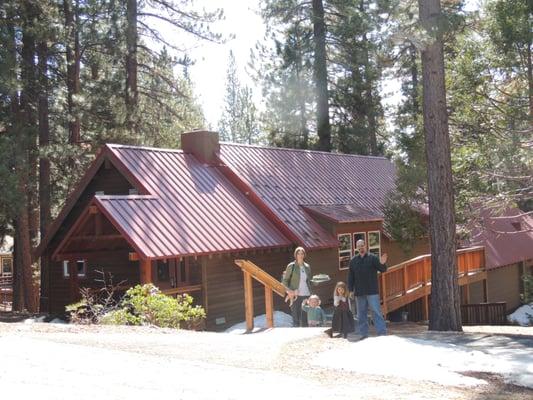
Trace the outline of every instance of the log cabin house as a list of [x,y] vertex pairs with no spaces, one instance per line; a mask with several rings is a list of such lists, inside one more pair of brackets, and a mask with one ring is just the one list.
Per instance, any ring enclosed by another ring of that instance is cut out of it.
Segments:
[[[487,275],[487,285],[486,289],[491,302],[506,302],[506,312],[511,313],[522,304],[521,294],[525,291],[522,277],[526,274],[533,274],[533,218],[528,214],[523,212],[517,208],[509,208],[499,213],[484,210],[481,215],[481,224],[473,229],[470,239],[464,244],[468,246],[483,246],[485,250]],[[462,287],[462,300],[464,304],[481,303],[484,298],[484,286],[478,282],[469,286]]]
[[[244,319],[242,271],[234,264],[236,259],[248,259],[278,280],[292,256],[293,250],[298,245],[306,247],[313,274],[323,273],[331,276],[331,282],[317,287],[317,293],[325,303],[332,301],[333,285],[340,280],[346,280],[348,260],[355,254],[355,241],[360,238],[366,239],[370,251],[378,255],[384,252],[389,253],[389,265],[398,264],[415,256],[429,253],[428,239],[415,244],[410,254],[405,254],[397,243],[392,241],[383,225],[382,205],[388,191],[394,189],[395,168],[387,158],[221,143],[215,132],[196,131],[182,134],[182,150],[173,150],[108,144],[103,147],[43,239],[36,253],[41,259],[41,311],[62,314],[66,305],[79,299],[79,287],[98,287],[96,270],[104,270],[114,276],[114,282],[125,281],[127,286],[152,282],[169,295],[188,293],[207,310],[207,329],[221,330]],[[429,264],[427,258],[418,258],[389,273],[390,281],[381,281],[385,311],[406,306],[406,301],[418,303],[427,318]],[[255,280],[251,292],[256,310],[262,310],[265,293]],[[275,297],[274,308],[284,310],[288,309],[281,297]],[[469,257],[470,261],[482,265],[481,257]],[[418,289],[421,295],[413,296],[413,288]],[[405,295],[405,301],[399,302],[398,295]]]

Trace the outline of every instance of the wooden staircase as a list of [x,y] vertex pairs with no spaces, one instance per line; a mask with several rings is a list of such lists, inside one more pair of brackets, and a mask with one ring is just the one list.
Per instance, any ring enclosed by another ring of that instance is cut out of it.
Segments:
[[[383,313],[386,314],[422,298],[424,319],[428,320],[429,313],[429,303],[428,298],[431,292],[431,255],[422,255],[388,268],[387,272],[379,274],[379,287]],[[283,297],[286,293],[285,287],[275,278],[249,260],[235,260],[235,264],[242,269],[244,276],[244,287],[245,309],[247,331],[252,331],[254,312],[252,278],[263,284],[265,288],[265,303],[267,327],[274,327],[273,314],[273,292]],[[466,285],[486,279],[485,258],[483,246],[457,250],[458,281],[460,286]]]

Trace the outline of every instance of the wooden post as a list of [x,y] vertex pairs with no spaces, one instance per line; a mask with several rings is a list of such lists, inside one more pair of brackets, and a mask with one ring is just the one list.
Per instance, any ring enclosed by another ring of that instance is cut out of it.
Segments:
[[382,283],[382,289],[383,293],[382,294],[383,302],[383,306],[382,310],[385,316],[386,316],[388,311],[387,300],[386,280],[386,273],[382,273],[381,275]]
[[403,275],[403,291],[406,296],[408,288],[408,284],[407,267],[409,266],[405,265],[402,267]]
[[243,271],[244,277],[244,284],[245,306],[246,328],[248,332],[252,331],[254,327],[254,323],[253,321],[254,315],[253,294],[252,277],[250,273],[246,271]]
[[[203,306],[206,313],[208,312],[208,283],[207,276],[208,278],[207,269],[207,260],[203,256],[201,259],[201,269],[203,300]],[[178,263],[180,262],[179,260]]]
[[140,281],[141,285],[147,284],[152,282],[151,269],[151,260],[147,259],[142,259],[139,261],[140,271]]
[[265,309],[267,326],[268,328],[272,328],[274,327],[273,306],[273,292],[271,288],[266,286],[265,287]]

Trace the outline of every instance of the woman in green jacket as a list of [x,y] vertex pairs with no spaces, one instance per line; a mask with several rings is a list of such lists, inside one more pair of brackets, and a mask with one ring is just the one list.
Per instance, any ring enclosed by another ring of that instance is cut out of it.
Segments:
[[311,275],[311,267],[304,261],[306,254],[304,247],[297,247],[294,252],[295,261],[288,264],[283,274],[282,282],[286,289],[288,295],[291,300],[291,311],[294,327],[307,326],[307,321],[306,314],[302,312],[302,302],[308,298],[311,294],[311,287],[310,283]]

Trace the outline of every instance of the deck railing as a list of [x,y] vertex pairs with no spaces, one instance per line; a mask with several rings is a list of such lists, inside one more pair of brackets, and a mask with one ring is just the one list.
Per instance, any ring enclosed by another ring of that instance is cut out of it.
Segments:
[[249,260],[235,260],[235,264],[241,268],[243,272],[244,278],[245,315],[246,319],[246,327],[249,332],[253,330],[254,325],[253,321],[254,317],[253,290],[252,279],[255,279],[264,285],[265,295],[265,311],[267,327],[271,328],[274,326],[273,313],[274,308],[273,301],[273,294],[274,292],[282,297],[285,296],[286,290],[284,286],[275,278]]
[[[380,287],[380,295],[383,306],[384,314],[399,308],[408,303],[422,297],[426,303],[430,291],[431,281],[431,254],[419,256],[389,268],[386,272],[381,274],[379,283]],[[481,246],[458,250],[457,254],[458,278],[468,278],[481,272],[485,272],[485,263],[484,248]],[[423,305],[425,314],[427,314],[427,303]]]
[[462,325],[503,325],[507,323],[506,318],[506,302],[497,302],[495,303],[462,304],[461,307]]

